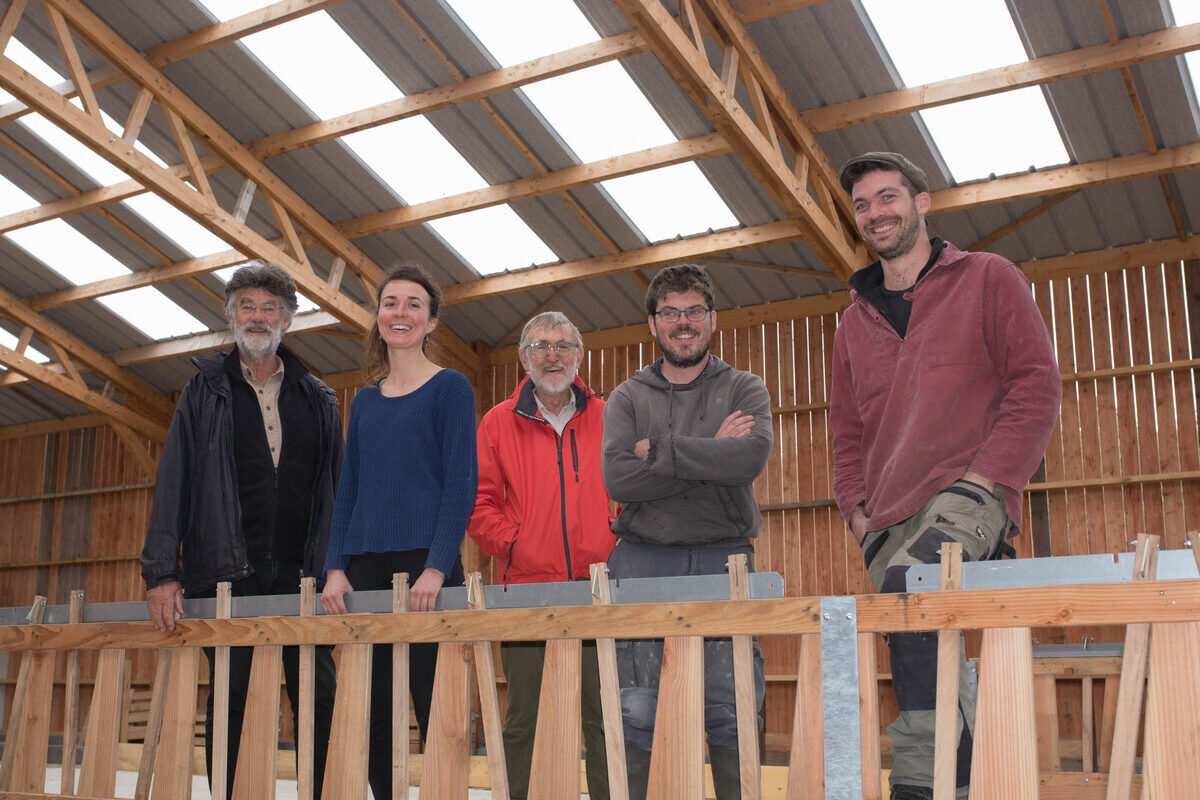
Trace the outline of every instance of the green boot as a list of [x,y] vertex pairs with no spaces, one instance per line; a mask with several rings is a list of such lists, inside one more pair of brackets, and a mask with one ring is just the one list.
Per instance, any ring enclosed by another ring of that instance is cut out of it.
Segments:
[[714,746],[710,744],[708,748],[716,800],[740,800],[741,796],[739,755],[738,750],[724,747]]

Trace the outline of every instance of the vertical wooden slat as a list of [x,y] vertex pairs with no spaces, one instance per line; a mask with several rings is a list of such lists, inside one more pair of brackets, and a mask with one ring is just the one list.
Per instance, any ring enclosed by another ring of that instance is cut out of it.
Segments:
[[1195,669],[1200,660],[1200,623],[1156,623],[1152,625],[1150,661],[1145,722],[1145,749],[1143,761],[1144,796],[1148,800],[1164,800],[1194,796],[1200,786],[1200,692],[1197,688]]
[[321,797],[333,800],[367,800],[367,778],[371,671],[371,645],[340,645],[337,649],[338,684],[331,727],[329,747]]
[[273,800],[275,795],[280,703],[280,687],[282,647],[276,645],[254,646],[251,670],[247,691],[247,700],[233,787],[233,800]]
[[703,638],[696,636],[665,638],[647,795],[647,800],[678,800],[701,797],[704,791],[704,755]]
[[1031,630],[1027,628],[985,629],[983,636],[972,763],[970,797],[974,800],[1038,800],[1039,784],[1033,691]]
[[1055,676],[1051,674],[1039,674],[1034,677],[1034,688],[1039,769],[1046,772],[1059,772],[1062,768],[1059,741],[1059,703]]
[[[491,641],[478,641],[472,643],[476,675],[487,754],[492,795],[495,800],[508,800],[510,794],[495,676],[495,669]],[[486,609],[481,573],[472,573],[468,578],[468,603],[470,608],[480,610]],[[539,719],[537,731],[542,727]],[[546,678],[543,670],[543,684]]]
[[466,798],[468,792],[470,705],[470,671],[466,644],[458,642],[442,642],[439,646],[423,772],[419,796],[421,800],[452,800]]
[[582,664],[582,648],[580,639],[547,640],[530,772],[529,795],[530,800],[562,800],[580,797],[581,674]]
[[155,763],[151,797],[155,800],[187,800],[191,794],[191,773],[196,703],[199,650],[195,648],[179,648],[171,658],[170,671],[164,703],[161,734]]
[[[1126,291],[1126,271],[1114,271],[1106,274],[1113,361],[1113,368],[1132,366],[1129,312]],[[1136,403],[1132,376],[1115,377],[1114,383],[1118,416],[1121,474],[1137,474],[1139,470],[1138,430],[1135,411]],[[1125,520],[1124,535],[1117,540],[1115,552],[1125,551],[1138,533],[1149,530],[1145,514],[1144,490],[1141,485],[1122,487],[1122,504]],[[1106,763],[1107,756],[1102,747],[1100,757],[1101,763]]]
[[[1133,378],[1134,399],[1137,416],[1138,460],[1137,473],[1152,474],[1158,469],[1159,460],[1158,431],[1156,426],[1146,422],[1155,419],[1156,409],[1153,391],[1154,379],[1153,375],[1138,375]],[[1129,328],[1133,365],[1142,365],[1152,363],[1151,345],[1147,331],[1150,313],[1145,297],[1150,288],[1146,268],[1127,270],[1126,275]],[[1161,484],[1142,484],[1145,521],[1145,528],[1133,532],[1157,533],[1164,530],[1164,504]]]
[[[65,795],[75,795],[75,759],[77,743],[80,673],[80,650],[71,650],[66,653],[66,673],[62,767],[61,772],[60,792]],[[74,623],[81,623],[83,619],[84,593],[82,589],[72,589],[70,593],[69,608],[69,622]]]
[[[1070,554],[1065,494],[1061,491],[1052,491],[1047,493],[1047,505],[1049,520],[1050,552],[1037,554],[1042,556],[1059,555],[1066,555]],[[1061,413],[1049,439],[1045,456],[1046,479],[1050,481],[1057,481],[1065,479],[1063,444],[1063,418]],[[1053,294],[1056,287],[1051,281],[1039,286],[1035,294],[1035,299],[1044,322],[1055,339],[1057,355],[1059,349],[1058,342],[1062,334],[1055,330]],[[1060,364],[1060,370],[1065,368]]]
[[[760,768],[758,752],[758,717],[753,674],[753,637],[746,635],[732,636],[734,665],[735,705],[736,710],[741,794],[742,800],[756,800],[760,795]],[[730,557],[728,567],[731,600],[749,600],[747,557],[743,554],[738,554]]]
[[[610,638],[596,639],[603,724],[604,728],[609,782],[610,800],[628,800],[629,793],[625,752],[624,731],[620,700],[620,693],[614,640]],[[611,587],[609,583],[606,564],[594,563],[589,567],[594,605],[611,605]]]
[[[933,800],[951,800],[955,797],[958,739],[960,660],[962,638],[958,630],[940,630],[938,636],[935,715],[934,783]],[[960,542],[943,542],[939,591],[954,591],[961,588],[962,546]]]
[[86,728],[84,753],[82,758],[79,782],[79,794],[84,797],[112,797],[115,791],[122,690],[124,683],[125,649],[107,649],[100,652]]
[[[1064,384],[1061,411],[1063,479],[1076,481],[1084,479],[1080,422],[1080,409],[1077,383]],[[1057,356],[1060,370],[1066,372],[1078,372],[1073,344],[1075,337],[1070,301],[1072,281],[1085,280],[1078,278],[1053,281]],[[1066,489],[1067,535],[1068,549],[1064,555],[1080,555],[1089,552],[1087,515],[1082,488]]]
[[[1158,451],[1152,465],[1152,472],[1176,472],[1180,470],[1179,449],[1179,434],[1173,388],[1174,380],[1170,372],[1154,374],[1151,379],[1153,390],[1154,425],[1157,429]],[[1170,327],[1165,298],[1165,264],[1146,268],[1146,291],[1148,316],[1150,321],[1149,332],[1152,361],[1169,361],[1172,357],[1170,345]],[[1161,487],[1163,503],[1163,528],[1150,531],[1161,534],[1164,549],[1180,549],[1186,537],[1184,522],[1182,486],[1178,480],[1164,482]],[[1190,407],[1194,400],[1189,396],[1187,402]]]
[[146,800],[149,796],[160,739],[175,652],[175,648],[160,648],[157,652],[158,657],[146,727],[142,752],[133,800]]
[[876,633],[858,633],[859,704],[861,719],[862,767],[863,800],[882,800],[879,703],[879,694],[876,647]]
[[[298,727],[295,733],[297,752],[297,800],[312,800],[314,794],[315,680],[315,645],[301,645],[298,652],[299,708],[292,710]],[[315,577],[301,577],[300,586],[300,613],[303,618],[316,615]]]
[[[42,695],[48,691],[44,660],[34,659],[35,651],[26,651],[20,662],[12,707],[7,711],[8,725],[6,732],[3,759],[0,763],[0,791],[41,791],[45,785],[40,785],[33,789],[25,789],[27,781],[24,749],[31,735],[27,729],[41,726],[37,719],[37,709],[42,705]],[[31,624],[40,624],[44,616],[47,597],[39,595],[34,598],[28,617]],[[43,739],[42,772],[44,780],[45,743]],[[53,662],[51,662],[51,680]]]
[[[407,642],[393,644],[392,682],[393,720],[392,785],[393,797],[406,798],[409,793],[410,783],[409,767],[411,712],[410,687],[410,648]],[[393,577],[393,613],[402,614],[409,612],[409,573],[395,573]],[[495,684],[492,680],[492,691],[494,696]],[[507,800],[502,795],[501,800]]]
[[[213,797],[222,800],[228,796],[227,788],[235,776],[228,775],[230,649],[227,645],[215,648],[214,671],[211,688],[213,703],[211,792]],[[218,583],[216,591],[216,619],[229,619],[231,615],[232,599],[230,581]]]
[[824,779],[822,671],[819,633],[800,635],[800,652],[795,709],[793,717],[786,800],[822,800],[825,796]]
[[1082,680],[1081,749],[1082,772],[1089,773],[1095,771],[1095,733],[1094,710],[1094,680],[1092,676],[1084,676]]

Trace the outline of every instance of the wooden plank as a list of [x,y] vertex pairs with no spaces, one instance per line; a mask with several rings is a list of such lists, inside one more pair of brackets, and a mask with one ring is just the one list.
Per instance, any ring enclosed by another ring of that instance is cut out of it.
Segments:
[[[957,757],[959,734],[959,691],[962,638],[959,631],[938,631],[935,715],[934,777],[933,800],[954,800],[957,783]],[[942,546],[940,591],[956,591],[961,588],[962,544],[958,542],[944,542]]]
[[278,646],[260,646],[254,648],[251,670],[247,691],[247,700],[239,748],[238,761],[233,784],[233,800],[274,800],[276,783],[276,763],[275,754],[278,747],[281,665],[282,648]]
[[985,629],[983,636],[971,776],[970,782],[977,796],[980,788],[986,787],[986,797],[1010,800],[1038,800],[1038,776],[1032,670],[1032,642],[1029,628]]
[[861,743],[863,800],[882,800],[878,672],[877,668],[876,635],[872,633],[860,633],[858,637],[859,703],[861,722]]
[[1118,675],[1104,679],[1104,692],[1102,700],[1101,723],[1097,747],[1096,762],[1097,768],[1100,772],[1108,773],[1110,769],[1112,748],[1115,732],[1115,728],[1118,705],[1120,679]]
[[1081,731],[1081,751],[1082,771],[1092,773],[1095,769],[1095,744],[1094,737],[1095,733],[1094,710],[1094,678],[1086,675],[1082,680],[1081,690],[1082,696]]
[[[392,644],[392,700],[393,704],[392,715],[393,720],[392,739],[392,789],[394,797],[406,797],[409,792],[410,717],[412,707],[410,697],[410,648],[407,642]],[[404,614],[409,611],[409,573],[394,573],[393,578],[393,613]]]
[[[298,652],[299,708],[293,710],[298,727],[295,732],[297,752],[297,800],[311,800],[314,795],[315,679],[315,645],[302,645]],[[316,604],[315,577],[301,577],[300,586],[300,617],[311,617],[316,615]]]
[[[1109,769],[1110,777],[1105,800],[1129,800],[1136,756],[1137,734],[1141,715],[1143,694],[1145,687],[1150,626],[1144,623],[1127,625],[1125,638]],[[1142,534],[1137,537],[1133,583],[1147,583],[1153,580],[1156,570],[1158,537]]]
[[786,796],[786,800],[822,800],[825,796],[824,773],[822,681],[820,642],[819,632],[801,636],[795,711],[794,710]]
[[673,800],[702,797],[704,790],[704,709],[703,638],[699,636],[670,636],[665,638],[647,794],[647,800]]
[[[1051,490],[1047,494],[1047,503],[1049,522],[1050,552],[1037,554],[1044,556],[1069,555],[1068,528],[1065,493]],[[1065,478],[1063,440],[1064,419],[1061,412],[1048,442],[1044,460],[1047,480],[1059,480]],[[1054,326],[1055,307],[1053,301],[1053,285],[1048,283],[1035,293],[1035,300],[1044,323],[1056,340],[1056,355],[1060,348],[1058,344]]]
[[[1106,274],[1107,292],[1114,368],[1131,367],[1133,363],[1130,354],[1130,323],[1124,271],[1114,271]],[[1124,474],[1139,471],[1138,429],[1136,419],[1133,376],[1118,376],[1114,381],[1117,407],[1122,410],[1118,418],[1120,453],[1120,471]],[[1122,507],[1125,520],[1124,536],[1118,540],[1116,552],[1127,551],[1129,542],[1134,540],[1137,534],[1148,530],[1145,517],[1144,488],[1139,485],[1122,489],[1123,500]],[[1107,764],[1107,752],[1102,745],[1100,752],[1100,764]]]
[[187,800],[191,797],[192,750],[194,735],[199,649],[194,647],[179,649],[171,661],[162,721],[162,730],[155,759],[154,776],[151,795],[152,800]]
[[166,707],[166,701],[175,650],[171,649],[159,649],[149,713],[144,734],[144,742],[135,787],[134,800],[148,800],[152,778],[161,736],[162,724]]
[[[509,800],[509,789],[497,690],[497,683],[491,641],[477,641],[472,643],[480,705],[493,796],[497,800]],[[486,608],[481,573],[475,572],[468,577],[468,598],[470,607],[481,610]],[[543,685],[546,678],[543,671]],[[539,719],[538,730],[542,727]]]
[[[66,655],[66,673],[62,767],[61,772],[60,793],[66,795],[75,795],[75,780],[76,776],[75,759],[77,744],[80,672],[80,654],[78,650],[69,650]],[[69,595],[69,621],[73,623],[81,623],[83,619],[84,591],[80,589],[71,589]],[[120,696],[120,685],[117,689],[118,700]]]
[[[1064,385],[1060,414],[1062,442],[1062,478],[1069,480],[1084,479],[1078,384]],[[1073,319],[1071,313],[1071,284],[1075,279],[1061,279],[1052,282],[1055,316],[1055,334],[1057,349],[1057,358],[1060,370],[1077,371],[1076,355],[1074,345]],[[1066,526],[1063,530],[1067,533],[1068,549],[1065,555],[1080,555],[1089,553],[1087,515],[1082,488],[1066,491]]]
[[330,741],[321,797],[339,800],[366,800],[368,790],[367,781],[371,670],[371,645],[342,645],[337,650],[338,683],[330,734]]
[[[1110,479],[1121,475],[1121,430],[1117,415],[1130,415],[1130,410],[1124,407],[1118,408],[1115,379],[1110,378],[1096,380],[1096,401],[1098,416],[1100,475]],[[1123,308],[1124,298],[1110,296],[1106,275],[1089,277],[1089,303],[1091,318],[1093,364],[1098,372],[1114,369],[1114,346],[1110,337],[1110,303]],[[1124,512],[1123,491],[1122,487],[1102,487],[1101,494],[1103,509],[1103,524],[1095,526],[1104,534],[1105,547],[1094,552],[1120,552],[1126,549],[1132,535],[1126,531]]]
[[[758,705],[755,693],[753,666],[753,637],[743,635],[733,637],[734,677],[741,797],[745,800],[757,800],[761,793],[758,726]],[[747,559],[745,554],[737,554],[730,557],[728,565],[730,588],[730,600],[749,600]]]
[[552,639],[547,641],[545,653],[528,793],[530,800],[560,800],[580,797],[580,767],[582,644],[580,639]]
[[115,791],[122,694],[121,688],[124,684],[125,651],[119,647],[100,651],[85,734],[85,746],[79,778],[79,795],[86,797],[112,797]]
[[1200,623],[1174,623],[1152,625],[1150,659],[1145,720],[1145,741],[1142,772],[1148,798],[1181,798],[1193,795],[1200,784],[1200,693],[1196,685],[1195,667],[1200,661]]
[[1055,677],[1051,675],[1034,675],[1034,690],[1038,755],[1039,769],[1044,772],[1054,772],[1061,771],[1061,755],[1059,743],[1059,708]]
[[[1200,332],[1200,321],[1193,319],[1189,321],[1189,287],[1184,283],[1190,269],[1183,265],[1169,265],[1166,276],[1166,289],[1171,353],[1177,355],[1179,359],[1186,359],[1191,353],[1192,336],[1189,327]],[[1200,435],[1197,430],[1197,418],[1188,411],[1192,408],[1194,393],[1193,382],[1194,370],[1172,372],[1171,378],[1176,401],[1180,466],[1182,470],[1200,469]],[[1200,482],[1184,481],[1182,485],[1184,508],[1184,524],[1186,532],[1200,529]]]
[[[1176,412],[1177,402],[1173,392],[1173,377],[1168,374],[1155,374],[1150,379],[1153,389],[1154,426],[1157,430],[1158,450],[1152,462],[1154,472],[1178,472],[1180,468],[1179,447],[1179,431]],[[1145,269],[1146,282],[1147,313],[1149,321],[1150,361],[1170,360],[1169,320],[1165,303],[1165,265],[1156,265]],[[1160,534],[1164,549],[1180,549],[1187,537],[1184,520],[1182,487],[1177,481],[1162,483],[1163,513],[1163,527],[1152,531]],[[1184,399],[1188,414],[1193,415],[1195,395],[1189,390]]]
[[[1093,380],[1076,381],[1081,447],[1081,474],[1084,479],[1101,476],[1100,455],[1099,410],[1097,402],[1097,382]],[[1089,293],[1090,281],[1088,277],[1071,278],[1072,329],[1074,333],[1075,365],[1077,370],[1089,370],[1095,368],[1091,309],[1092,299]],[[1102,553],[1107,551],[1104,527],[1105,511],[1102,489],[1083,489],[1082,496],[1087,520],[1086,529],[1089,553]]]
[[[18,749],[15,744],[21,740],[26,704],[30,689],[32,660],[31,654],[25,653],[21,659],[11,707],[6,711],[7,727],[5,734],[5,741],[14,743],[12,749],[5,748],[3,760],[0,764],[0,791],[10,790],[14,788],[14,779],[17,774]],[[47,600],[45,596],[36,595],[28,616],[32,624],[37,624],[43,619]]]
[[[1127,288],[1127,308],[1133,364],[1152,363],[1152,353],[1147,328],[1151,321],[1145,295],[1148,290],[1147,268],[1128,270],[1125,277]],[[1138,472],[1145,474],[1156,473],[1159,468],[1159,440],[1157,426],[1140,423],[1137,427],[1138,441]],[[1145,528],[1134,533],[1157,533],[1164,530],[1165,520],[1162,487],[1155,485],[1143,486]],[[1156,412],[1153,390],[1154,375],[1134,377],[1135,406],[1138,420],[1152,420]]]
[[467,797],[468,790],[469,740],[471,707],[469,652],[464,642],[442,642],[439,647],[426,745],[424,770],[419,793],[420,800],[452,800]]
[[27,653],[22,660],[22,669],[28,661],[26,692],[19,714],[12,715],[19,720],[16,737],[6,740],[5,753],[11,747],[13,766],[9,787],[14,791],[41,792],[45,790],[47,753],[54,674],[55,652],[49,650]]
[[[224,798],[228,796],[227,786],[234,776],[228,776],[230,647],[218,645],[215,649],[215,665],[211,688],[213,703],[211,791],[213,798]],[[216,619],[227,619],[231,617],[232,594],[230,581],[219,582],[216,591]]]
[[[629,796],[623,721],[620,700],[620,692],[614,638],[600,638],[596,640],[603,726],[605,734],[610,800],[628,800]],[[611,605],[611,587],[609,583],[607,565],[603,563],[594,563],[589,567],[594,605]]]

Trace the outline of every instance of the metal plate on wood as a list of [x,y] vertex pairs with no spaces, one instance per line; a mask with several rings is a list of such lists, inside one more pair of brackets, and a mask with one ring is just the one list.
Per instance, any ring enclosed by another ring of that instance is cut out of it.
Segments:
[[826,800],[862,800],[861,731],[858,686],[858,656],[856,599],[850,596],[821,598],[821,618],[822,697],[824,724],[824,755]]

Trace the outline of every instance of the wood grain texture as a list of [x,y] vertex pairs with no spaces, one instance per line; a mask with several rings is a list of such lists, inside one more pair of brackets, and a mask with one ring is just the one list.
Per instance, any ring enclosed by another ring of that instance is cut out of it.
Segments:
[[820,634],[805,634],[801,638],[795,710],[792,725],[792,734],[786,800],[807,800],[811,798],[824,798],[824,771],[822,677]]
[[859,696],[863,800],[882,800],[879,695],[876,633],[859,633],[858,640]]
[[1143,770],[1146,800],[1161,800],[1194,796],[1200,786],[1200,689],[1195,672],[1200,660],[1200,622],[1152,625],[1149,677],[1148,681]]
[[[753,667],[753,636],[740,635],[732,638],[734,662],[734,676],[741,796],[743,800],[759,800],[761,789],[758,738],[758,705],[755,693]],[[730,556],[728,567],[731,600],[747,600],[749,596],[747,560],[745,553]]]
[[268,645],[254,648],[236,769],[233,784],[233,800],[274,800],[276,785],[276,763],[275,754],[278,748],[279,715],[280,709],[281,647]]
[[154,760],[154,775],[150,797],[154,800],[188,800],[191,795],[192,752],[196,706],[196,692],[200,651],[196,648],[184,648],[175,653],[170,663],[170,670],[164,695],[162,724],[157,751]]
[[[609,783],[610,800],[628,800],[629,796],[624,733],[614,639],[610,638],[596,639],[603,724],[604,726]],[[606,564],[596,563],[589,567],[594,605],[603,606],[611,604],[611,586],[609,582]]]
[[[66,684],[64,688],[65,697],[63,743],[63,752],[60,787],[60,794],[75,795],[75,760],[77,744],[80,674],[80,651],[72,650],[66,653]],[[72,589],[69,593],[69,620],[74,623],[83,622],[84,591],[80,589]],[[118,699],[120,696],[120,688],[119,684],[116,688]]]
[[1039,769],[1050,773],[1060,771],[1062,763],[1059,743],[1058,696],[1055,677],[1051,675],[1034,675],[1034,690]]
[[371,645],[342,645],[336,653],[338,687],[335,699],[327,761],[321,796],[333,800],[367,800],[367,774],[371,671]]
[[[297,769],[297,800],[312,800],[314,788],[315,682],[315,646],[305,645],[298,649],[298,676],[299,682],[298,699],[300,707],[293,710],[297,726],[295,733]],[[315,616],[316,606],[315,577],[302,577],[300,584],[300,611],[302,618]]]
[[[392,645],[392,686],[393,718],[392,787],[393,797],[405,798],[409,793],[410,714],[412,705],[410,700],[409,647],[407,642]],[[406,614],[409,610],[409,573],[395,573],[393,577],[393,614]]]
[[1031,633],[1027,628],[985,630],[983,636],[971,776],[971,800],[1038,800],[1038,774],[1033,694]]
[[704,790],[704,710],[703,639],[699,636],[672,636],[665,639],[647,794],[647,800],[689,800],[702,798]]
[[[953,800],[957,781],[956,767],[959,733],[959,690],[962,637],[958,631],[941,630],[938,634],[935,716],[934,782],[933,793],[934,800]],[[961,590],[962,545],[958,542],[943,542],[942,547],[940,590],[954,592]]]
[[[222,798],[227,797],[227,787],[234,776],[228,775],[229,719],[229,691],[230,647],[220,646],[214,650],[215,659],[211,688],[213,703],[211,791],[213,797]],[[231,582],[225,581],[218,583],[216,590],[216,617],[220,619],[230,619],[232,606]]]
[[547,641],[544,661],[528,793],[530,800],[563,800],[580,797],[581,682],[582,658],[581,639]]
[[85,746],[80,769],[78,794],[86,797],[112,797],[115,790],[122,692],[124,682],[125,652],[122,648],[101,651],[98,662],[94,687],[84,738]]
[[[471,705],[470,688],[470,670],[468,646],[461,642],[443,642],[439,647],[427,739],[424,767],[419,795],[420,800],[465,800],[468,794],[469,740]],[[428,614],[414,614],[409,616],[420,617]]]
[[167,693],[170,685],[171,669],[176,651],[172,649],[161,649],[158,655],[149,711],[144,736],[144,745],[142,749],[134,795],[134,800],[146,800],[149,796],[159,746],[161,738],[162,724],[165,714]]

